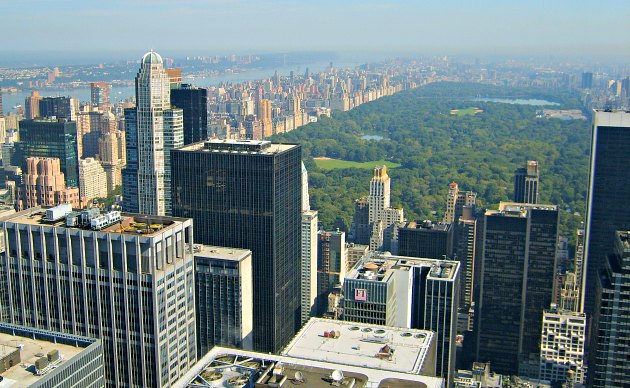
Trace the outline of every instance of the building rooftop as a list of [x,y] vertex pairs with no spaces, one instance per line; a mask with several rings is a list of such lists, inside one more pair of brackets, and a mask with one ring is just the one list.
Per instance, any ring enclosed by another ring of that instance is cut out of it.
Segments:
[[358,366],[384,371],[389,371],[410,374],[421,374],[433,366],[427,366],[427,359],[432,345],[435,341],[435,335],[432,331],[363,324],[352,322],[325,319],[320,318],[311,318],[280,354],[306,360],[314,360],[330,362],[341,365]]
[[442,231],[446,231],[450,228],[450,224],[441,222],[435,223],[429,220],[425,220],[421,222],[417,221],[411,221],[404,224],[403,228],[410,229],[420,229],[427,230]]
[[[101,214],[99,209],[88,209],[68,212],[69,205],[65,204],[55,207],[35,207],[1,218],[0,221],[16,223],[16,224],[37,225],[59,227],[78,230],[92,230],[110,233],[116,233],[134,235],[141,235],[147,237],[154,236],[187,219],[181,218],[161,216],[152,216],[115,212]],[[103,221],[92,227],[90,222],[81,221],[81,216],[89,212],[93,220],[97,218]],[[47,214],[55,213],[54,221],[48,218]],[[65,208],[56,212],[59,207]],[[68,221],[69,217],[73,221]]]
[[379,254],[370,254],[361,258],[347,274],[345,279],[357,279],[387,282],[395,270],[408,271],[414,267],[427,267],[432,268],[427,276],[428,279],[447,279],[454,280],[460,262],[447,260],[410,257]]
[[35,368],[36,361],[41,358],[46,358],[49,352],[58,351],[60,359],[56,362],[50,362],[48,371],[51,371],[82,352],[86,348],[73,346],[25,337],[0,332],[0,358],[4,357],[14,351],[19,349],[21,361],[1,374],[4,379],[0,383],[0,388],[14,386],[25,387],[34,384],[47,374],[38,375]]
[[202,142],[195,143],[179,148],[178,151],[203,151],[208,152],[231,153],[262,154],[272,154],[286,151],[299,146],[296,144],[275,143],[265,140],[247,140],[225,139],[210,139]]
[[202,245],[194,244],[194,256],[196,257],[217,258],[223,260],[229,260],[240,261],[250,256],[251,256],[252,252],[247,249],[242,249],[216,246]]
[[191,388],[235,386],[277,387],[290,388],[298,387],[328,388],[332,386],[343,387],[360,387],[369,386],[376,387],[443,388],[444,380],[437,377],[425,376],[383,371],[359,366],[347,366],[321,360],[305,360],[284,355],[276,355],[219,347],[214,347],[185,374],[174,386]]
[[542,210],[557,211],[557,205],[541,204],[531,204],[512,202],[500,202],[498,210],[487,210],[485,214],[488,215],[498,215],[518,217],[526,217],[529,210]]
[[595,110],[595,113],[593,121],[595,126],[625,127],[630,127],[630,112],[623,111],[619,110],[612,111],[602,110]]

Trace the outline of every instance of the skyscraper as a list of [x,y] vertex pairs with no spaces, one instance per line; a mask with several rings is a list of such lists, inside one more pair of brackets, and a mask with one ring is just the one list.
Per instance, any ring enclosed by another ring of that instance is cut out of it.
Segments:
[[455,261],[418,258],[377,254],[363,258],[348,272],[343,285],[343,320],[369,324],[383,325],[430,330],[437,333],[437,360],[436,365],[437,375],[452,380],[455,369],[456,330],[460,276],[459,263]]
[[478,304],[477,347],[477,359],[491,362],[497,373],[537,377],[540,353],[540,330],[542,322],[542,311],[549,307],[552,299],[555,269],[555,256],[557,244],[558,212],[556,206],[502,202],[497,210],[488,210],[485,215],[483,252],[481,269],[480,294]]
[[62,119],[55,120],[45,119],[36,119],[34,120],[24,120],[20,121],[20,141],[15,143],[14,163],[26,170],[26,158],[31,157],[58,158],[60,162],[61,171],[64,173],[67,186],[78,187],[78,166],[77,133],[76,123]]
[[207,137],[208,124],[207,105],[207,89],[203,88],[196,88],[188,84],[183,84],[178,88],[171,89],[171,106],[183,109],[183,119],[184,145],[190,144],[205,140]]
[[302,212],[301,235],[301,324],[303,325],[316,312],[314,311],[317,292],[317,248],[318,242],[317,238],[318,226],[318,212],[314,210],[307,210]]
[[368,198],[368,220],[371,226],[370,249],[388,251],[392,250],[392,240],[395,236],[395,226],[404,220],[403,209],[390,207],[390,188],[391,180],[387,172],[386,165],[374,167],[374,175],[370,182],[370,194]]
[[108,387],[127,386],[154,387],[169,386],[189,369],[197,360],[196,353],[192,227],[192,220],[153,216],[149,217],[112,212],[100,215],[97,208],[73,213],[67,204],[48,209],[36,208],[14,214],[1,223],[7,248],[0,258],[0,317],[2,322],[98,339],[103,343],[106,382]]
[[194,255],[195,267],[196,320],[199,358],[203,357],[213,346],[235,347],[243,349],[251,349],[253,344],[253,322],[252,311],[253,307],[252,294],[252,255],[250,250],[199,245],[195,245],[195,251]]
[[627,367],[627,363],[630,356],[630,342],[628,342],[628,334],[630,330],[630,308],[628,304],[630,297],[630,231],[616,231],[613,243],[606,258],[605,264],[600,270],[597,278],[593,280],[596,284],[592,334],[592,340],[589,364],[590,369],[589,378],[589,386],[600,387],[618,387],[630,385],[630,373]]
[[252,253],[254,293],[254,348],[261,351],[274,352],[279,351],[297,331],[300,323],[300,261],[302,198],[301,149],[299,145],[273,144],[268,141],[243,141],[214,139],[182,147],[172,152],[173,214],[193,218],[195,222],[195,242],[210,245],[251,249]]
[[581,87],[583,89],[590,89],[592,88],[593,80],[593,73],[591,72],[584,72],[583,74],[582,72]]
[[90,82],[91,94],[91,105],[100,108],[105,111],[109,108],[110,100],[110,85],[105,82]]
[[39,102],[42,98],[37,90],[32,91],[30,96],[25,98],[25,119],[33,119],[37,117],[40,117]]
[[453,224],[433,223],[430,221],[426,220],[422,222],[411,221],[404,224],[398,230],[398,254],[402,256],[422,257],[439,259],[453,257]]
[[460,191],[458,184],[452,181],[449,185],[449,192],[447,198],[446,209],[444,218],[444,222],[449,224],[456,223],[462,214],[463,208],[465,206],[473,207],[476,205],[477,193],[472,191]]
[[614,112],[596,111],[594,117],[591,150],[590,170],[585,243],[584,276],[582,283],[585,290],[583,297],[584,312],[588,315],[594,312],[595,288],[598,270],[604,266],[606,254],[613,245],[616,230],[630,230],[630,211],[626,194],[630,188],[630,170],[628,166],[628,151],[630,147],[630,113],[619,111]]
[[526,167],[516,169],[514,177],[514,196],[513,201],[517,203],[538,204],[538,198],[539,180],[538,161],[527,161]]
[[136,90],[136,110],[125,109],[125,127],[127,146],[127,166],[123,173],[123,185],[124,207],[126,211],[158,215],[169,214],[171,206],[169,177],[167,171],[170,172],[169,150],[183,144],[183,114],[181,109],[171,110],[169,77],[163,65],[162,56],[152,51],[142,57],[141,66],[135,80]]
[[76,114],[78,110],[78,103],[74,98],[68,97],[46,97],[39,99],[39,112],[41,117],[55,117],[59,119],[63,119],[75,121],[76,119]]
[[346,254],[345,233],[339,230],[329,232],[322,230],[317,233],[318,238],[317,253],[317,283],[316,314],[319,316],[327,312],[328,298],[329,293],[338,285],[342,284],[346,273]]

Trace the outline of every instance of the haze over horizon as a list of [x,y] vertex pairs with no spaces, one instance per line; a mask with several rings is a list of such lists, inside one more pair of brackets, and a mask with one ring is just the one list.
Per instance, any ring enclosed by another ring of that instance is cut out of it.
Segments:
[[630,2],[619,0],[600,2],[573,2],[566,0],[547,2],[539,0],[516,4],[492,0],[469,2],[408,2],[397,0],[388,2],[348,0],[341,3],[329,0],[315,2],[223,0],[183,0],[175,3],[163,0],[138,0],[131,3],[118,0],[99,2],[25,0],[3,3],[3,23],[0,27],[3,51],[13,56],[55,53],[87,57],[104,60],[123,55],[133,57],[152,48],[167,55],[208,55],[222,52],[249,53],[311,51],[351,52],[357,54],[384,53],[413,53],[451,55],[497,56],[542,56],[611,59],[623,60],[630,57]]

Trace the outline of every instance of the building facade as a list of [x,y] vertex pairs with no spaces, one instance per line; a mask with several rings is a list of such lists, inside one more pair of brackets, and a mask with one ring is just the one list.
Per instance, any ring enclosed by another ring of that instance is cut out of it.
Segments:
[[103,344],[106,386],[168,386],[178,379],[196,360],[196,349],[192,231],[192,220],[123,214],[113,212],[102,215],[95,209],[75,213],[65,205],[49,209],[37,208],[15,214],[2,222],[6,249],[0,260],[0,312],[2,322],[34,328],[100,339]]
[[329,293],[342,284],[346,273],[346,252],[345,233],[339,230],[330,232],[321,230],[317,234],[317,285],[316,308],[316,315],[319,316],[327,312]]
[[449,185],[449,192],[447,196],[446,208],[443,223],[452,224],[457,222],[462,213],[464,206],[472,207],[476,206],[477,193],[472,191],[461,191],[457,183],[452,181]]
[[605,267],[606,255],[614,244],[614,237],[615,231],[628,229],[630,225],[630,209],[627,205],[627,199],[625,194],[630,188],[630,171],[627,167],[627,151],[630,146],[630,113],[619,111],[614,112],[596,111],[594,115],[591,145],[591,154],[586,226],[585,231],[584,262],[585,270],[582,282],[585,292],[583,299],[584,312],[589,315],[594,312],[596,278],[599,269]]
[[539,176],[538,161],[527,161],[526,167],[516,169],[514,177],[514,196],[513,201],[517,203],[538,204]]
[[195,143],[207,139],[208,125],[208,119],[207,104],[208,102],[207,89],[203,88],[196,88],[191,85],[186,84],[182,84],[181,87],[171,89],[171,105],[175,107],[183,109],[183,145]]
[[426,220],[422,222],[411,221],[404,224],[398,230],[398,255],[405,256],[442,259],[443,258],[453,258],[453,227],[451,224],[435,223]]
[[199,359],[204,356],[207,352],[215,346],[221,346],[245,349],[251,349],[253,345],[253,320],[252,313],[253,307],[252,258],[251,251],[240,249],[206,246],[196,246],[194,255],[195,267],[196,318]]
[[317,267],[318,253],[317,249],[318,245],[317,233],[318,225],[318,212],[313,210],[302,211],[301,238],[301,318],[300,320],[302,325],[312,316],[314,316],[314,311],[317,293]]
[[78,163],[77,130],[75,122],[63,120],[36,119],[34,120],[20,120],[19,141],[15,143],[14,165],[19,166],[26,170],[25,162],[28,157],[57,158],[60,160],[60,167],[65,176],[67,186],[78,187],[79,182],[78,173]]
[[22,210],[39,206],[53,206],[64,203],[70,203],[73,207],[80,208],[84,202],[80,195],[80,191],[78,187],[66,187],[64,174],[61,172],[59,159],[55,158],[44,158],[30,157],[26,159],[26,171],[23,177],[23,183],[18,189],[19,193],[18,198],[17,209]]
[[630,331],[630,307],[627,303],[630,299],[630,231],[616,231],[613,245],[607,258],[606,265],[600,270],[596,279],[596,291],[595,312],[593,316],[593,326],[591,330],[592,335],[590,348],[588,385],[595,387],[617,387],[630,385],[630,374],[627,367],[627,361],[630,354],[630,343],[627,338]]
[[383,255],[378,255],[364,257],[348,272],[343,285],[343,320],[367,324],[385,325],[418,329],[430,330],[437,333],[437,360],[436,364],[437,376],[453,379],[455,369],[455,341],[457,325],[457,317],[459,290],[459,263],[454,261]]
[[88,201],[97,198],[105,198],[108,194],[107,173],[99,161],[93,158],[79,159],[79,184],[80,194],[82,198]]
[[537,377],[540,352],[540,328],[542,324],[542,313],[552,302],[555,268],[555,255],[557,246],[558,214],[557,207],[552,205],[529,205],[518,203],[501,202],[498,210],[488,210],[485,215],[483,252],[481,267],[480,293],[477,317],[477,359],[491,362],[494,370],[502,374]]
[[283,347],[296,332],[300,325],[301,231],[302,198],[301,181],[301,149],[299,145],[276,144],[266,141],[215,140],[187,145],[172,152],[173,206],[173,215],[193,218],[195,222],[195,242],[210,245],[251,249],[254,275],[254,349],[274,353]]

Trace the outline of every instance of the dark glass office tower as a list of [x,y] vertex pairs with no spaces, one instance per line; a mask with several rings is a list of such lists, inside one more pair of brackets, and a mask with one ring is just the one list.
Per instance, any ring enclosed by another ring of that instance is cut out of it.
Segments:
[[627,363],[630,356],[630,343],[627,338],[630,331],[630,291],[630,231],[619,231],[615,233],[614,244],[611,248],[604,267],[600,269],[596,283],[596,295],[595,312],[593,316],[593,330],[592,349],[589,362],[589,386],[600,387],[615,387],[630,386],[630,372],[627,367]]
[[526,167],[516,169],[514,177],[514,193],[513,202],[522,203],[534,204],[538,203],[539,174],[537,161],[527,161]]
[[398,233],[398,242],[399,240],[398,254],[402,256],[407,256],[438,259],[453,258],[453,228],[451,224],[439,223],[433,223],[429,221],[420,222],[412,221],[399,228]]
[[540,332],[542,325],[542,313],[551,303],[553,290],[558,220],[557,206],[548,205],[529,205],[517,203],[501,203],[498,211],[494,210],[487,211],[485,217],[484,240],[481,270],[481,290],[478,306],[477,345],[477,360],[490,361],[496,373],[534,377],[538,376],[540,357]]
[[126,165],[122,172],[122,191],[124,200],[123,203],[123,211],[134,213],[139,213],[138,192],[138,142],[137,119],[137,112],[136,108],[124,108],[125,130],[126,152]]
[[73,104],[73,99],[69,97],[43,97],[39,102],[39,111],[41,117],[52,117],[61,118],[69,120],[73,120],[76,113]]
[[183,111],[184,125],[184,144],[187,145],[207,139],[207,129],[208,125],[207,108],[207,89],[203,88],[196,88],[188,84],[182,84],[180,88],[171,89],[171,103],[172,107],[181,108]]
[[60,159],[61,169],[65,176],[66,186],[78,187],[78,160],[77,137],[77,128],[75,122],[62,119],[55,120],[43,119],[36,119],[32,120],[20,120],[20,141],[15,143],[15,151],[13,165],[20,166],[26,172],[26,157],[51,157]]
[[196,243],[248,249],[252,251],[253,282],[254,350],[276,353],[286,345],[299,328],[300,314],[301,187],[301,149],[299,145],[279,144],[263,141],[211,140],[190,145],[171,151],[173,215],[187,215],[195,221],[194,239]]
[[586,313],[591,315],[594,311],[595,291],[597,272],[604,265],[606,253],[610,251],[614,241],[615,231],[620,230],[630,230],[630,208],[628,204],[628,193],[630,189],[630,168],[628,168],[628,158],[630,147],[630,113],[620,111],[616,112],[595,111],[591,147],[591,158],[585,246],[585,277],[583,282],[584,288],[583,306]]

